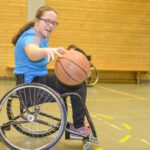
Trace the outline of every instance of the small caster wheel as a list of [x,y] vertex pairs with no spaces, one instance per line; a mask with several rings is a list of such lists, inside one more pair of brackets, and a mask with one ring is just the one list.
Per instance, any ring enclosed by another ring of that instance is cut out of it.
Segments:
[[91,146],[91,142],[83,142],[82,146],[82,150],[89,150]]

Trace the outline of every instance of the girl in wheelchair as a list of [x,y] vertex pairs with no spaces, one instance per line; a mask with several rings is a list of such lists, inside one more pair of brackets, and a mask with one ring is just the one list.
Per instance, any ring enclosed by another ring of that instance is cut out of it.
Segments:
[[[47,6],[43,6],[38,9],[35,18],[33,22],[30,22],[24,25],[18,32],[14,37],[12,41],[15,47],[15,65],[14,74],[17,75],[21,74],[24,75],[24,83],[30,83],[34,82],[43,84],[53,89],[57,92],[61,94],[68,92],[72,92],[76,93],[80,95],[83,103],[85,104],[86,100],[86,96],[87,92],[85,82],[80,85],[72,87],[69,87],[65,85],[58,81],[55,75],[56,74],[48,74],[48,71],[47,66],[50,61],[53,60],[55,55],[56,55],[61,58],[61,54],[66,51],[65,50],[65,49],[61,47],[57,48],[52,48],[48,46],[49,42],[49,38],[50,34],[54,31],[58,24],[58,16],[57,12],[53,9]],[[70,126],[70,129],[81,134],[85,135],[89,135],[91,131],[90,130],[86,125],[85,127],[84,121],[85,115],[80,103],[77,99],[79,98],[75,96],[71,96],[71,101],[73,113],[73,125]]]
[[[53,9],[47,6],[43,6],[38,9],[35,18],[33,22],[30,22],[23,26],[14,37],[12,41],[15,47],[15,66],[14,73],[16,76],[16,80],[17,86],[9,91],[4,95],[0,101],[0,137],[5,144],[11,149],[16,150],[47,150],[52,148],[60,139],[65,131],[65,135],[66,139],[76,139],[83,140],[84,144],[83,143],[82,149],[86,150],[89,149],[89,143],[97,143],[97,137],[95,129],[87,109],[85,105],[86,101],[86,97],[87,91],[85,82],[77,86],[70,87],[63,84],[56,78],[55,74],[48,74],[47,64],[53,59],[56,54],[59,58],[65,52],[65,48],[52,48],[48,46],[49,42],[49,36],[51,32],[55,29],[58,24],[58,16],[57,12]],[[72,106],[73,116],[73,123],[67,122],[67,108],[66,97],[70,96]],[[84,125],[85,117],[85,115],[91,128]],[[5,131],[11,131],[16,134],[14,134]],[[4,118],[3,114],[7,115]]]

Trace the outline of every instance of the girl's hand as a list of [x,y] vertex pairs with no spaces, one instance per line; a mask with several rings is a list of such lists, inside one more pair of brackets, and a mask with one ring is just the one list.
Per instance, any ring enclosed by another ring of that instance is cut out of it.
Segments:
[[61,54],[64,54],[66,50],[64,48],[60,47],[61,48],[57,48],[56,52],[56,56],[57,54],[59,58],[60,57],[63,55]]
[[60,57],[65,53],[68,51],[61,47],[58,48],[49,48],[48,51],[48,57],[51,56],[51,59],[54,60],[54,55],[58,55],[56,56]]
[[63,48],[61,47],[59,48],[52,48],[52,52],[59,57],[63,56],[61,55],[63,54],[67,51]]

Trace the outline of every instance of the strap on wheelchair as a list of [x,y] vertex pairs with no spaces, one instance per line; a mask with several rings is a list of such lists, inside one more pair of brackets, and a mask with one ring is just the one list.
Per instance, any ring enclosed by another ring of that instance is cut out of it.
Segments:
[[24,82],[24,75],[22,74],[17,74],[15,75],[16,77],[16,85],[23,84]]

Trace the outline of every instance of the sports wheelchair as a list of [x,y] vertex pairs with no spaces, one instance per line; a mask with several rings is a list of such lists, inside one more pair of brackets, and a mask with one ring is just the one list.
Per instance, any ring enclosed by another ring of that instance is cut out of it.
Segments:
[[[37,83],[23,84],[23,76],[19,75],[17,79],[17,86],[9,91],[4,95],[0,101],[0,137],[2,141],[9,149],[14,150],[47,150],[53,148],[65,133],[65,139],[70,139],[81,140],[83,141],[82,148],[84,150],[89,150],[91,143],[98,144],[98,138],[93,124],[91,118],[89,114],[86,106],[82,103],[81,98],[78,94],[74,93],[67,93],[60,95],[52,89],[42,84]],[[70,130],[70,126],[72,123],[67,121],[67,116],[68,110],[67,103],[68,97],[72,95],[77,96],[83,107],[83,109],[86,115],[87,120],[92,131],[90,135],[86,136]]]
[[86,55],[86,56],[90,63],[90,71],[87,79],[86,80],[86,85],[89,87],[91,87],[95,85],[99,80],[99,72],[91,61],[91,56],[90,55]]

